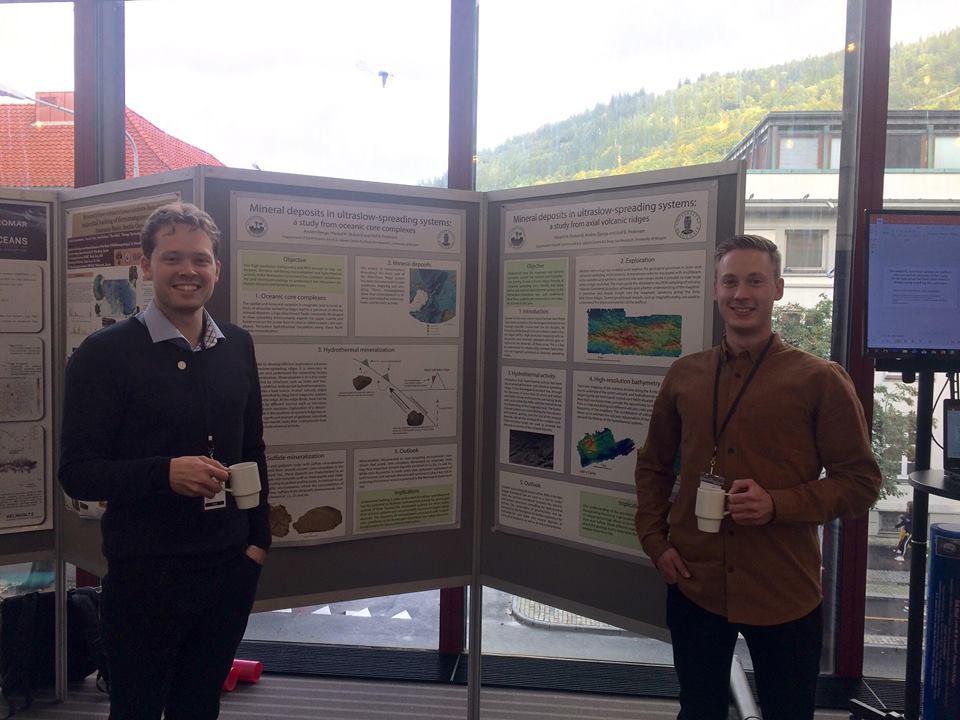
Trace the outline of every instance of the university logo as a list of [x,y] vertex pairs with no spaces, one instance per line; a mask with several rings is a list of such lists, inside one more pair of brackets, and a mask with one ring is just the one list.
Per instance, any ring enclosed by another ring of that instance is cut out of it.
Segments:
[[701,227],[701,218],[697,212],[691,210],[680,213],[675,220],[675,231],[678,237],[686,239],[693,238],[699,234]]
[[266,232],[268,227],[267,224],[263,218],[259,216],[250,216],[245,224],[246,229],[249,234],[254,237],[262,237]]
[[439,233],[437,240],[438,246],[444,249],[451,249],[454,244],[454,236],[449,230],[444,230]]

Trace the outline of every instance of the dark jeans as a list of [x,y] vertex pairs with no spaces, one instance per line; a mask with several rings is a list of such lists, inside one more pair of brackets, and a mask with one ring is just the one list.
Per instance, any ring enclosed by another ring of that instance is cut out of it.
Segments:
[[166,720],[212,720],[218,717],[221,688],[246,627],[261,567],[238,549],[210,564],[205,562],[179,563],[170,559],[112,563],[103,583],[102,613],[104,637],[110,672],[111,720],[159,720],[163,712]]
[[675,667],[680,685],[680,713],[677,720],[727,720],[730,701],[730,668],[738,633],[744,635],[752,658],[759,702],[764,720],[813,720],[815,708],[815,692],[819,669],[822,640],[822,614],[820,606],[806,616],[794,621],[774,626],[759,626],[730,623],[724,617],[708,612],[688,599],[674,586],[668,586],[667,622],[671,632]]

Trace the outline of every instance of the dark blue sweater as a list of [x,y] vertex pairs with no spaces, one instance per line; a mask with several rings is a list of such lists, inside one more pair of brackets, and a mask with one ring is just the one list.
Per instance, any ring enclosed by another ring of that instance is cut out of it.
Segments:
[[[107,500],[107,508],[102,520],[103,551],[108,560],[172,556],[204,556],[254,544],[265,549],[270,545],[267,499],[268,486],[262,435],[261,395],[252,339],[244,329],[225,323],[219,326],[225,336],[210,348],[194,354],[168,341],[153,344],[146,326],[132,318],[92,334],[78,348],[67,364],[59,479],[68,495],[82,501]],[[189,498],[173,493],[168,482],[171,457],[208,454],[208,434],[213,436],[215,459],[227,466],[242,461],[258,461],[262,485],[260,506],[250,510],[239,510],[228,493],[226,509],[203,511],[203,498]]]

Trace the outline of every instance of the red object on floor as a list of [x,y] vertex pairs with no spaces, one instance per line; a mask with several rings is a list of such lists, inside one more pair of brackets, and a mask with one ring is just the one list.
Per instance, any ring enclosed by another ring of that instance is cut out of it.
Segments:
[[98,587],[101,583],[101,579],[95,575],[84,570],[78,567],[76,570],[76,587]]
[[232,692],[236,687],[240,674],[238,669],[234,666],[232,666],[229,671],[222,687],[223,691],[228,692]]
[[239,680],[248,683],[256,683],[261,677],[263,667],[261,662],[252,660],[234,659],[232,669],[237,670],[239,675]]

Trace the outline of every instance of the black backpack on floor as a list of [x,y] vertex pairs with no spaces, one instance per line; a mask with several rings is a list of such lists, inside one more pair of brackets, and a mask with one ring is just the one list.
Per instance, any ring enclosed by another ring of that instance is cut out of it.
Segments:
[[[34,689],[52,686],[55,682],[55,594],[51,592],[35,592],[20,596],[4,599],[0,604],[0,688],[9,708],[7,719],[17,710],[11,697],[24,697],[23,710],[32,704]],[[69,682],[80,682],[96,670],[98,687],[108,682],[105,657],[100,629],[100,591],[96,588],[83,587],[67,590],[67,678]]]

